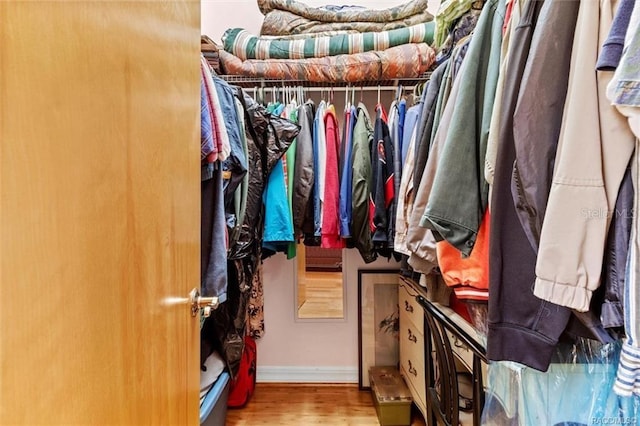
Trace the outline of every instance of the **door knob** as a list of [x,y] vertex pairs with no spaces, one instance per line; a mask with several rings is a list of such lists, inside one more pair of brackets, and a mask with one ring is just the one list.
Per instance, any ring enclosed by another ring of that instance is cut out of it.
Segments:
[[197,288],[193,288],[189,294],[189,303],[191,307],[191,314],[194,318],[198,313],[200,308],[204,308],[203,316],[206,318],[210,316],[212,310],[216,309],[219,305],[219,301],[218,297],[201,297],[199,292]]

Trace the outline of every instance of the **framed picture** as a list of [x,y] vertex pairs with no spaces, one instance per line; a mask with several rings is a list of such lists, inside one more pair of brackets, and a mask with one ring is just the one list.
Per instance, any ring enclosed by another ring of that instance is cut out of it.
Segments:
[[399,361],[399,337],[398,270],[384,269],[386,270],[358,270],[358,330],[359,352],[359,389],[370,389],[369,368],[373,366],[396,366]]

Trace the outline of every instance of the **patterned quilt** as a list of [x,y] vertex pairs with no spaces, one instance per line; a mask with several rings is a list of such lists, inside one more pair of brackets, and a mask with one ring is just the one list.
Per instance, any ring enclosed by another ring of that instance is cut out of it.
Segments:
[[323,83],[332,82],[343,82],[354,83],[364,81],[372,81],[387,80],[397,78],[416,78],[429,69],[435,60],[435,51],[425,43],[414,44],[405,44],[384,50],[307,59],[291,59],[243,60],[225,51],[220,51],[220,57],[223,68],[226,74],[260,78],[307,81]]
[[260,35],[284,35],[341,30],[350,30],[360,32],[378,32],[415,25],[421,23],[432,21],[433,17],[427,10],[428,0],[413,0],[405,4],[391,8],[382,10],[345,8],[315,8],[294,0],[257,0],[259,8],[265,16]]
[[424,43],[431,44],[433,40],[435,22],[420,23],[413,26],[386,31],[349,34],[340,34],[329,36],[318,36],[311,34],[304,38],[291,39],[286,37],[277,38],[269,37],[257,37],[242,28],[228,29],[223,36],[224,50],[243,60],[250,59],[299,59],[359,53],[376,50],[382,50],[408,43]]

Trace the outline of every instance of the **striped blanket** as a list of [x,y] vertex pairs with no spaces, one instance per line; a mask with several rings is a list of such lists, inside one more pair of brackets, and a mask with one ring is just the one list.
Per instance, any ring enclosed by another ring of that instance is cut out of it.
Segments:
[[259,78],[316,82],[322,83],[337,82],[358,83],[356,82],[387,80],[397,78],[416,78],[429,69],[435,60],[435,51],[425,43],[414,44],[405,44],[384,50],[324,57],[320,58],[298,59],[243,60],[225,51],[220,51],[221,64],[226,74]]
[[434,20],[432,15],[427,11],[428,0],[413,0],[405,4],[384,10],[343,8],[315,8],[294,0],[258,0],[258,5],[261,11],[265,16],[261,30],[261,35],[286,35],[306,33],[314,33],[328,31],[345,30],[361,32],[377,32],[406,27]]
[[243,60],[250,59],[300,59],[358,53],[385,49],[408,43],[432,43],[435,25],[432,21],[415,25],[410,27],[378,32],[372,32],[348,34],[340,34],[329,36],[320,36],[310,35],[305,38],[291,39],[287,38],[257,37],[245,30],[237,28],[227,30],[223,36],[224,50]]

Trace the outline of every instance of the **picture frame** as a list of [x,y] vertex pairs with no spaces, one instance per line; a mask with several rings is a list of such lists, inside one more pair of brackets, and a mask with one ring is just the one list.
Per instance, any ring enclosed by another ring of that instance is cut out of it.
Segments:
[[359,390],[365,390],[370,389],[369,368],[373,366],[396,366],[399,361],[399,314],[398,291],[398,279],[399,269],[364,269],[358,271],[358,333],[359,355]]

